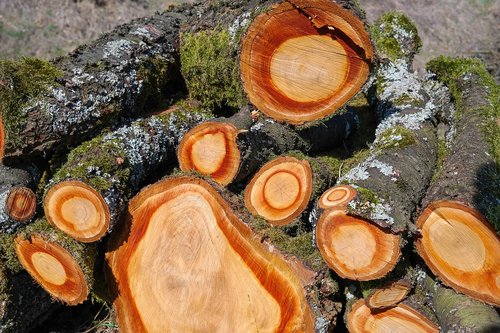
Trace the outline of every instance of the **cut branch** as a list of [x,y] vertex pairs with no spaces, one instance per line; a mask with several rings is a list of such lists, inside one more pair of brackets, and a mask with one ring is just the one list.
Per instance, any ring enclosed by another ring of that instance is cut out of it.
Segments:
[[386,309],[395,306],[407,297],[413,286],[409,283],[404,281],[395,281],[379,288],[374,289],[366,299],[366,304],[371,310],[378,309]]
[[475,210],[456,202],[444,201],[436,201],[429,205],[422,213],[418,219],[417,226],[421,232],[422,237],[417,239],[416,246],[419,254],[425,261],[428,267],[446,284],[463,293],[487,303],[500,306],[500,242],[496,234],[484,217]]
[[207,117],[203,112],[192,112],[182,109],[175,112],[152,117],[134,122],[115,131],[99,136],[75,149],[70,154],[66,163],[54,176],[51,183],[47,188],[44,203],[45,214],[49,222],[72,237],[83,242],[92,242],[101,238],[111,230],[125,208],[127,199],[137,192],[143,180],[156,168],[166,161],[175,152],[179,139],[187,130]]
[[366,333],[399,332],[438,333],[440,329],[420,313],[408,306],[401,304],[396,307],[383,311],[372,312],[365,304],[365,300],[361,299],[356,302],[352,307],[347,317],[348,318],[347,325],[350,333]]
[[323,0],[318,1],[298,0],[284,2],[275,6],[269,11],[261,14],[253,21],[243,39],[240,61],[241,76],[250,101],[260,110],[274,119],[294,124],[298,124],[322,118],[335,112],[358,92],[368,77],[373,53],[369,37],[360,19],[334,2]]
[[400,236],[393,234],[366,220],[348,215],[343,207],[335,207],[327,210],[321,215],[316,226],[316,241],[319,249],[325,261],[339,276],[353,280],[366,281],[381,278],[394,268],[400,256]]
[[277,225],[284,225],[290,222],[304,211],[308,204],[312,193],[312,173],[310,165],[307,160],[300,160],[296,158],[287,156],[283,156],[266,163],[257,173],[252,179],[245,190],[245,205],[252,214],[261,216],[272,224]]
[[109,254],[108,261],[117,282],[119,294],[115,303],[121,329],[131,332],[202,331],[258,331],[281,332],[285,331],[312,332],[314,328],[313,319],[299,280],[289,267],[277,256],[266,251],[252,236],[250,230],[236,217],[222,197],[208,183],[194,178],[181,177],[161,181],[142,190],[130,203],[129,209],[132,219],[130,234],[126,243]]
[[15,251],[20,262],[29,274],[54,298],[68,305],[80,304],[87,299],[93,283],[93,266],[96,256],[95,247],[87,246],[77,242],[49,226],[44,219],[40,219],[22,231],[15,239]]

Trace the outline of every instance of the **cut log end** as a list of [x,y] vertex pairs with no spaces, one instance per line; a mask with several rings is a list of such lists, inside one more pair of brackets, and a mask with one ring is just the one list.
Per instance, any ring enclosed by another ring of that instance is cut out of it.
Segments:
[[299,160],[293,157],[284,156],[273,160],[264,165],[253,178],[245,190],[245,205],[252,214],[261,216],[273,225],[285,225],[301,214],[308,204],[312,191],[312,172],[309,163],[305,160]]
[[378,309],[385,309],[396,306],[400,302],[406,298],[409,293],[411,289],[411,284],[403,280],[390,283],[380,288],[375,289],[366,299],[366,304],[371,310]]
[[73,238],[83,242],[93,242],[103,237],[109,228],[110,222],[110,212],[108,206],[102,197],[95,189],[80,181],[64,181],[55,185],[49,189],[44,199],[44,206],[45,214],[49,222]]
[[421,237],[417,240],[416,245],[418,252],[432,271],[446,284],[461,292],[479,300],[493,305],[500,306],[500,240],[485,218],[475,210],[460,203],[451,201],[438,201],[430,204],[422,213],[417,220],[417,226],[421,231]]
[[353,280],[366,281],[383,277],[394,268],[400,255],[400,236],[388,232],[366,220],[348,215],[342,207],[327,209],[320,217],[316,227],[316,239],[318,247],[325,261],[339,276]]
[[180,143],[177,153],[181,170],[186,171],[194,170],[202,174],[211,176],[214,180],[223,185],[228,185],[235,177],[238,171],[240,163],[240,153],[236,142],[236,138],[238,134],[237,128],[232,124],[217,122],[206,122],[197,126],[185,134]]
[[258,16],[249,28],[243,42],[240,63],[241,74],[245,89],[251,102],[270,117],[294,124],[299,124],[321,118],[333,113],[355,95],[367,79],[370,69],[370,64],[373,53],[368,35],[359,19],[338,5],[327,0],[319,1],[302,0],[298,1],[281,3],[269,11]]
[[383,311],[373,311],[365,305],[365,300],[359,299],[352,307],[347,317],[347,325],[350,333],[356,333],[403,332],[426,333],[439,333],[439,328],[427,318],[411,307],[401,304],[396,307]]
[[340,185],[331,188],[323,193],[320,198],[318,202],[318,206],[323,209],[326,209],[338,206],[346,206],[352,199],[356,197],[357,191],[352,187],[348,185]]
[[313,320],[299,280],[288,266],[278,257],[269,253],[252,239],[251,231],[232,212],[220,195],[206,182],[190,177],[181,177],[162,181],[144,189],[131,201],[129,209],[132,217],[132,225],[129,238],[125,245],[108,255],[108,261],[119,286],[119,295],[115,303],[120,327],[126,332],[212,332],[216,331],[237,332],[313,332]]
[[30,220],[34,215],[36,210],[36,195],[30,188],[18,186],[11,189],[7,198],[6,205],[6,209],[7,213],[14,221],[21,222],[26,222]]
[[26,239],[20,234],[15,241],[15,248],[18,258],[22,265],[39,284],[51,295],[56,299],[69,305],[76,305],[81,303],[87,299],[89,291],[83,272],[78,264],[71,255],[63,248],[40,237],[32,236],[31,239]]

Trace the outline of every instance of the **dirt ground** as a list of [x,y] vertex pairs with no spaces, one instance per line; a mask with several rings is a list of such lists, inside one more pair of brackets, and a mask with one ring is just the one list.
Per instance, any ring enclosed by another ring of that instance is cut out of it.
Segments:
[[[25,55],[32,55],[47,59],[67,53],[80,44],[95,38],[101,33],[109,30],[116,25],[126,22],[134,18],[149,15],[158,10],[166,9],[169,5],[193,0],[28,0],[0,0],[0,58],[10,58]],[[481,57],[488,63],[490,69],[498,80],[500,75],[500,0],[359,0],[366,11],[370,23],[382,13],[391,10],[398,10],[407,13],[416,23],[425,46],[415,61],[415,68],[422,69],[427,60],[441,54]]]

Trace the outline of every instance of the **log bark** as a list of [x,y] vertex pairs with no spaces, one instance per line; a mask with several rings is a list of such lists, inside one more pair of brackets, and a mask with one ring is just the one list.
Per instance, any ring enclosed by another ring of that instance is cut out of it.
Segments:
[[240,112],[229,118],[217,118],[202,124],[194,128],[183,137],[177,153],[181,169],[185,171],[194,170],[202,174],[211,176],[214,180],[223,185],[244,182],[268,161],[275,157],[291,151],[298,151],[308,154],[329,150],[342,144],[345,139],[355,132],[358,126],[358,116],[356,111],[352,109],[320,121],[312,122],[304,126],[294,128],[281,124],[252,112],[250,108],[243,108]]
[[402,304],[387,310],[378,312],[373,312],[365,305],[365,301],[361,299],[356,302],[349,311],[347,325],[349,332],[356,333],[372,333],[392,331],[405,332],[439,332],[439,328],[425,317],[414,309],[406,305]]
[[[237,218],[223,198],[207,182],[187,177],[180,177],[161,181],[142,190],[131,202],[129,208],[132,220],[130,235],[125,243],[108,255],[108,262],[118,284],[119,295],[115,302],[120,328],[126,332],[190,331],[195,330],[209,331],[220,330],[249,332],[254,330],[312,332],[314,328],[313,318],[299,279],[286,263],[274,254],[267,252],[252,236],[250,229]],[[150,251],[166,254],[151,256]],[[199,303],[200,296],[204,299],[204,303]],[[233,299],[240,294],[241,300]],[[168,242],[164,242],[164,237],[170,238]],[[190,218],[185,219],[187,211]]]
[[58,307],[53,301],[48,293],[43,290],[42,288],[35,284],[31,277],[25,272],[12,273],[1,265],[0,268],[0,332],[5,333],[19,333],[28,332],[41,321]]
[[36,181],[30,172],[22,169],[6,167],[2,165],[0,168],[0,232],[7,233],[13,233],[32,219],[36,210],[36,197],[33,191]]
[[[179,73],[178,46],[179,28],[185,17],[181,14],[173,12],[167,12],[147,18],[138,19],[118,27],[90,44],[81,46],[67,56],[55,60],[52,65],[54,71],[52,79],[47,79],[42,90],[37,94],[8,110],[2,110],[0,126],[3,135],[0,139],[0,157],[36,154],[42,154],[62,147],[74,145],[95,135],[105,127],[148,111],[154,103],[168,96],[168,91],[177,89]],[[2,89],[11,89],[13,94],[20,93],[14,81],[10,87]],[[8,82],[14,79],[11,75],[1,79]],[[37,65],[32,68],[36,72],[37,68],[42,66]]]
[[[488,135],[493,135],[498,129],[495,116],[495,106],[498,101],[498,87],[482,65],[472,60],[449,59],[443,58],[430,63],[429,67],[437,73],[437,78],[449,86],[455,99],[457,110],[454,115],[453,122],[454,133],[451,140],[449,151],[422,202],[423,209],[418,218],[417,227],[421,229],[421,238],[417,239],[417,250],[431,270],[447,285],[476,299],[495,305],[500,305],[500,288],[498,283],[500,276],[500,240],[489,222],[498,227],[498,214],[493,213],[498,209],[498,192],[494,187],[498,178],[498,153]],[[481,213],[487,214],[492,221],[487,220]]]
[[264,113],[277,120],[297,124],[322,118],[335,112],[358,92],[368,77],[373,56],[373,52],[370,40],[361,20],[350,12],[334,2],[323,0],[316,1],[304,0],[295,0],[281,3],[273,7],[268,11],[256,17],[243,38],[240,62],[241,74],[245,90],[251,102]]
[[44,202],[45,214],[49,222],[70,236],[83,242],[92,242],[100,239],[111,230],[125,209],[128,199],[138,191],[145,178],[154,170],[169,160],[174,153],[180,137],[190,128],[207,118],[206,113],[182,108],[177,111],[136,121],[107,134],[103,134],[80,146],[70,153],[67,161],[55,175],[47,187]]
[[95,246],[83,244],[78,242],[52,227],[42,218],[25,228],[16,236],[14,245],[17,256],[21,264],[37,283],[43,288],[55,299],[67,305],[78,305],[87,299],[92,289],[94,278],[94,266],[97,253]]

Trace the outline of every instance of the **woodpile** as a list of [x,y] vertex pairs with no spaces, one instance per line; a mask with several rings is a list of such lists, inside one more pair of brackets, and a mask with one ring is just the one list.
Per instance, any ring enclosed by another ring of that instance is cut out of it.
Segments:
[[441,57],[430,62],[424,78],[411,71],[412,61],[421,44],[414,24],[402,14],[389,12],[369,27],[356,1],[307,0],[269,1],[228,0],[177,6],[149,18],[134,20],[50,63],[31,58],[0,62],[0,300],[0,332],[26,332],[36,329],[55,309],[95,301],[111,304],[119,332],[331,332],[342,326],[353,332],[486,332],[500,330],[499,159],[499,88],[479,61]]

